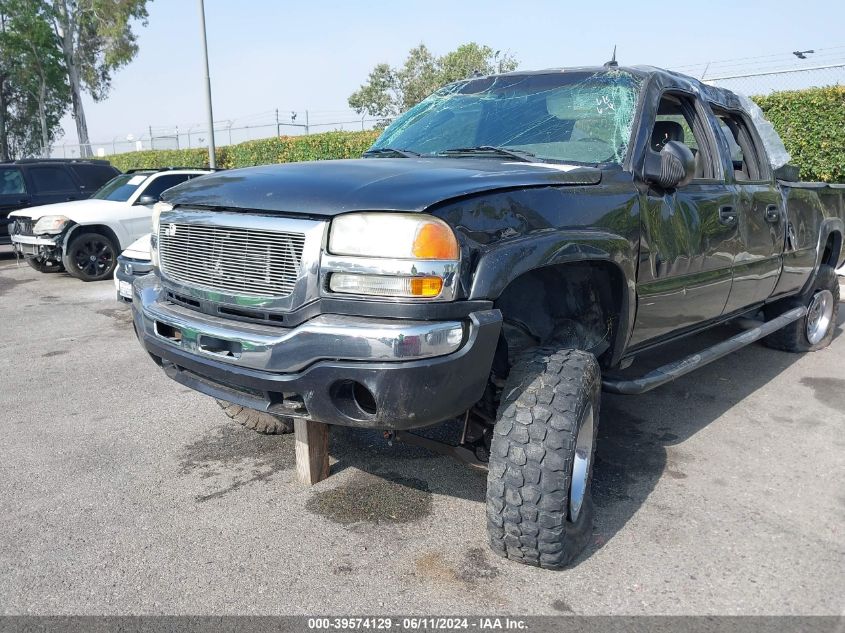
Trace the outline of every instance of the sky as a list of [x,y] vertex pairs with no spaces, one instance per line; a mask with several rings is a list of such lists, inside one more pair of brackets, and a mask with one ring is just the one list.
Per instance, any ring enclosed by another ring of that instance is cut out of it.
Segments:
[[[401,64],[410,48],[424,42],[435,54],[442,54],[472,40],[515,55],[521,69],[601,64],[610,58],[614,44],[621,64],[648,64],[673,68],[722,59],[725,72],[761,67],[796,50],[819,49],[818,63],[845,55],[845,2],[803,0],[798,10],[794,2],[746,0],[599,2],[424,0],[350,2],[266,0],[205,0],[210,66],[215,120],[266,121],[277,107],[285,116],[308,109],[317,120],[348,117],[347,97],[363,83],[376,63]],[[155,0],[150,2],[148,26],[136,25],[140,50],[134,61],[114,74],[111,93],[100,103],[84,98],[90,136],[95,145],[146,135],[148,127],[185,129],[206,121],[198,0]],[[68,115],[61,121],[66,135],[56,143],[76,143],[75,121]]]

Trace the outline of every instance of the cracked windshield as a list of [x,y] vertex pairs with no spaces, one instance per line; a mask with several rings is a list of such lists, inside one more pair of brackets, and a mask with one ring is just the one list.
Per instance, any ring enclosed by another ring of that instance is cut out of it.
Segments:
[[627,150],[639,91],[639,80],[628,73],[613,70],[599,73],[571,73],[556,75],[518,75],[480,78],[452,84],[440,90],[404,114],[388,127],[370,150],[370,155],[404,154],[430,156],[449,156],[486,155],[522,160],[587,164],[622,163]]

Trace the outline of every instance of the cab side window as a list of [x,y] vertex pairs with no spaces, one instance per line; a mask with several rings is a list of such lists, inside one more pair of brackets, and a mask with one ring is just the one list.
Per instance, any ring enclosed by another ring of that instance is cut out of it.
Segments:
[[715,149],[706,131],[707,127],[692,99],[685,95],[666,93],[660,100],[650,141],[650,149],[658,153],[668,141],[679,141],[691,149],[695,158],[695,170],[694,179],[721,179],[721,170],[718,165]]

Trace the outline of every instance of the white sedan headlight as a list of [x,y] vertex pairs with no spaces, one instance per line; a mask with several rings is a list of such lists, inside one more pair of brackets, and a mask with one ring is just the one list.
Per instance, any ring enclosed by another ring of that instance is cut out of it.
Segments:
[[160,218],[162,213],[172,210],[173,206],[168,203],[159,201],[153,207],[151,221],[150,251],[152,264],[157,268],[159,267],[158,249],[158,242]]
[[62,232],[70,221],[70,219],[65,216],[57,215],[48,215],[40,218],[36,223],[33,229],[33,233],[37,234],[58,234]]
[[151,219],[152,225],[151,231],[153,235],[158,235],[159,223],[162,212],[170,211],[174,208],[171,204],[164,202],[158,202],[153,206]]

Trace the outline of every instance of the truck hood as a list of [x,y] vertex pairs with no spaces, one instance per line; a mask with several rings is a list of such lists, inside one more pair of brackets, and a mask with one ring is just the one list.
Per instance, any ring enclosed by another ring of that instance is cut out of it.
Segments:
[[17,216],[29,217],[36,221],[44,216],[54,215],[67,217],[74,222],[80,224],[99,222],[109,218],[116,208],[124,203],[114,201],[97,199],[85,199],[24,208],[9,214],[11,218]]
[[344,212],[364,210],[420,211],[445,200],[492,190],[542,186],[592,185],[601,182],[600,169],[579,166],[490,159],[436,158],[371,158],[367,159],[332,160],[271,165],[221,172],[181,184],[167,191],[163,198],[174,205],[214,207],[333,216]]

